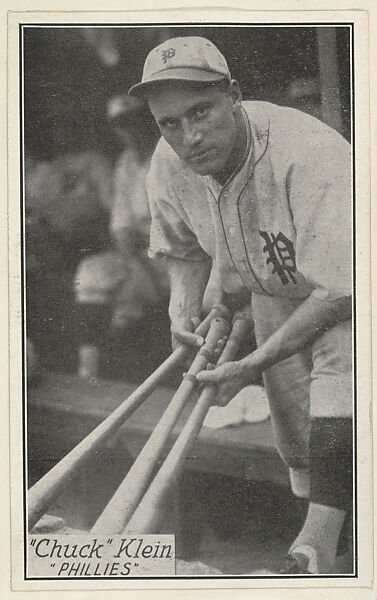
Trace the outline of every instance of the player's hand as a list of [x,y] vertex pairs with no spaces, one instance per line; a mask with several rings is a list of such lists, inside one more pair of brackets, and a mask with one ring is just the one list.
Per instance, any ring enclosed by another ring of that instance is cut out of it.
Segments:
[[180,345],[184,344],[197,350],[204,344],[204,339],[200,336],[194,333],[194,331],[200,323],[200,319],[196,317],[173,320],[171,325],[172,345],[173,351]]
[[214,403],[220,406],[226,406],[231,399],[242,389],[251,382],[256,373],[250,366],[246,365],[243,360],[237,361],[227,362],[222,365],[214,368],[209,364],[209,370],[199,372],[197,375],[197,380],[206,385],[211,384],[217,386],[217,391]]

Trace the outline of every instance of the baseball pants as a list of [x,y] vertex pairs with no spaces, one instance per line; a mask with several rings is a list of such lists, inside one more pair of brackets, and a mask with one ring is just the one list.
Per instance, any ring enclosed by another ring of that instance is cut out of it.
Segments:
[[[289,468],[293,493],[299,496],[309,496],[309,475],[308,471],[310,422],[310,417],[352,417],[353,411],[352,340],[352,329],[351,320],[333,327],[316,339],[312,345],[300,352],[278,363],[264,372],[264,381],[269,401],[272,423],[276,445],[280,455]],[[261,345],[275,330],[279,328],[299,305],[299,300],[275,298],[252,294],[252,307],[257,345]]]

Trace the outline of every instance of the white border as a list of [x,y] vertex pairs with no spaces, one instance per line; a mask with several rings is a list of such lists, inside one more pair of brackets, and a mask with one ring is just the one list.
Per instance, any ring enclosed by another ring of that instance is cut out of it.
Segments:
[[[25,22],[98,23],[124,21],[135,23],[145,20],[149,22],[172,22],[183,23],[191,21],[213,24],[223,22],[225,13],[227,21],[262,23],[266,21],[272,23],[295,21],[315,24],[319,21],[355,22],[355,86],[357,141],[357,198],[361,199],[357,222],[358,232],[358,243],[357,254],[359,265],[369,265],[369,242],[367,233],[370,227],[369,194],[369,166],[368,81],[368,49],[366,43],[367,15],[361,12],[336,13],[332,11],[294,13],[287,11],[277,13],[224,10],[220,18],[218,10],[210,9],[198,20],[198,10],[185,10],[166,12],[101,13],[95,15],[91,12],[71,13],[14,13],[9,15],[9,87],[10,93],[9,112],[12,135],[9,140],[9,175],[10,265],[11,271],[10,286],[12,334],[12,341],[19,339],[19,310],[14,310],[20,283],[16,267],[19,256],[19,238],[17,231],[19,183],[18,168],[18,103],[15,99],[15,89],[18,96],[18,66],[15,60],[18,54],[18,45],[15,40],[19,21]],[[302,596],[297,589],[305,587],[305,597],[310,598],[314,592],[307,586],[326,588],[330,599],[336,587],[359,587],[358,597],[362,597],[367,590],[361,591],[360,586],[370,587],[372,580],[371,524],[364,523],[361,515],[372,515],[371,504],[371,438],[368,434],[370,427],[367,411],[359,410],[358,428],[359,452],[359,543],[360,559],[358,580],[342,579],[320,581],[294,580],[292,587],[296,588],[295,597]],[[358,356],[358,398],[370,398],[371,377],[370,364],[370,339],[369,268],[360,268],[358,275],[358,327],[359,335],[357,344]],[[19,382],[15,381],[12,388],[11,421],[12,472],[19,472],[20,466],[20,410],[15,399],[19,398]],[[18,516],[13,519],[13,565],[15,569],[14,584],[21,587],[20,565],[16,559],[22,534],[20,530],[20,488],[18,480],[13,480],[12,491],[12,513]],[[275,587],[288,587],[288,580],[280,581],[221,580],[221,590],[240,587],[254,588],[267,587],[270,595]],[[94,582],[64,582],[64,589],[97,590],[105,583],[110,583],[109,589],[125,589],[124,583],[130,584],[127,588],[145,589],[145,582]],[[11,369],[19,372],[20,362],[19,349],[16,342],[11,347]],[[180,580],[162,582],[152,582],[152,587],[166,590],[180,587]],[[41,588],[41,582],[26,582],[28,590]],[[279,598],[291,597],[292,593],[279,589]],[[49,589],[57,590],[62,587],[61,582],[56,586],[49,583]],[[185,589],[196,583],[184,581]],[[342,597],[347,599],[348,593],[344,588]],[[211,592],[207,588],[206,596]],[[216,588],[220,585],[217,579]],[[36,587],[29,584],[37,583]],[[329,581],[334,582],[330,587]]]

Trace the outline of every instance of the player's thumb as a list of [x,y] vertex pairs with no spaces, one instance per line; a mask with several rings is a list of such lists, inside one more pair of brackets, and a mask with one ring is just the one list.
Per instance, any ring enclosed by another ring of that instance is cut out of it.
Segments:
[[218,367],[217,369],[210,370],[200,371],[196,376],[197,381],[204,384],[215,384],[219,383],[222,379],[221,375],[221,371]]

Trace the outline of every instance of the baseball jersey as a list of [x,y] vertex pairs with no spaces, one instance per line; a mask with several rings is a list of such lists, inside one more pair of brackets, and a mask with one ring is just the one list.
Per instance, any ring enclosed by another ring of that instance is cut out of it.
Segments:
[[212,176],[199,176],[178,157],[164,139],[160,140],[153,157],[147,180],[147,187],[152,219],[150,238],[150,256],[166,255],[184,260],[202,261],[212,259],[223,289],[231,294],[245,287],[254,293],[276,297],[305,298],[312,294],[328,300],[351,295],[352,291],[352,209],[350,145],[341,135],[320,121],[295,109],[277,106],[266,102],[248,101],[241,104],[247,132],[247,147],[243,163],[222,187]]

